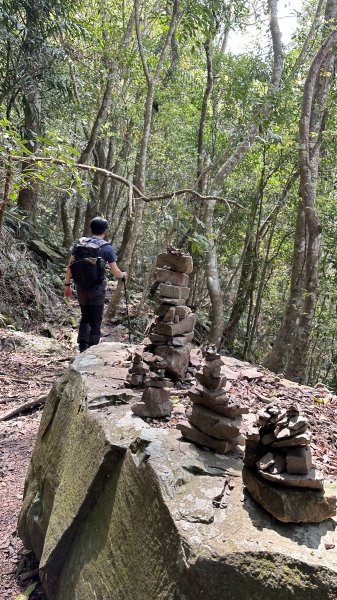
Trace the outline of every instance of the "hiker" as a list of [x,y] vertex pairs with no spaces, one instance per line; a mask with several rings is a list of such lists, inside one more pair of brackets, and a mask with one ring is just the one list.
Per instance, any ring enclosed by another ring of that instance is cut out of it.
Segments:
[[66,271],[64,294],[66,298],[72,297],[71,278],[75,283],[82,316],[80,322],[77,340],[80,352],[85,351],[88,347],[98,344],[100,339],[106,289],[105,267],[107,262],[114,276],[119,279],[126,279],[127,273],[120,270],[117,265],[117,257],[112,247],[105,239],[108,227],[107,221],[100,217],[96,217],[90,222],[91,236],[82,238],[74,245]]

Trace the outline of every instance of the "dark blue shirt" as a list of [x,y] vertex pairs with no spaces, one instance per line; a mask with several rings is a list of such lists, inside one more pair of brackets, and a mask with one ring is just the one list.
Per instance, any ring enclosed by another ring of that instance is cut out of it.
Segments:
[[[114,250],[110,244],[107,243],[101,247],[100,252],[100,256],[109,264],[115,262],[117,262],[117,258],[116,254]],[[89,236],[84,239],[87,239],[94,243],[97,243],[97,245],[101,242],[101,238],[97,238]],[[72,249],[71,254],[71,255],[75,256],[76,254],[76,243]]]

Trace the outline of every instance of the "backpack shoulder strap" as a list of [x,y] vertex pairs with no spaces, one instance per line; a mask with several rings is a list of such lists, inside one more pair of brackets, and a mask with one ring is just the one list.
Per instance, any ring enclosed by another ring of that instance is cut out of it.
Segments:
[[99,240],[99,245],[98,243],[99,248],[100,248],[106,245],[109,245],[110,243],[104,240]]

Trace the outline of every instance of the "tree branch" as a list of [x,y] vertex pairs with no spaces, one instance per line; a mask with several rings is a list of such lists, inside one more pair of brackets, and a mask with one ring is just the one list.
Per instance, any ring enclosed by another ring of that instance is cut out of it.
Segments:
[[[145,202],[159,201],[183,195],[188,194],[202,201],[212,200],[222,202],[224,202],[230,211],[229,204],[240,208],[244,208],[238,202],[215,195],[204,196],[197,191],[190,188],[186,188],[179,190],[156,195],[148,196],[144,195],[139,189],[139,188],[125,178],[108,170],[90,165],[78,163],[71,165],[64,160],[51,157],[42,157],[30,156],[29,159],[32,163],[48,163],[57,165],[68,166],[70,169],[74,167],[81,170],[97,173],[103,176],[116,180],[125,185],[135,193],[137,197],[141,198]],[[22,156],[11,155],[10,158],[13,162],[17,162],[22,161]]]

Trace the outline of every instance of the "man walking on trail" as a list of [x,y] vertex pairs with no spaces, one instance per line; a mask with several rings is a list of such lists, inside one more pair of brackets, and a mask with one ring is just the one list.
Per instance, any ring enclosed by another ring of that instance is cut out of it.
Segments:
[[96,217],[90,222],[91,236],[82,238],[74,245],[66,271],[64,294],[66,298],[72,297],[71,278],[76,283],[78,299],[82,315],[77,339],[80,352],[85,351],[88,347],[98,344],[100,339],[106,289],[105,267],[107,263],[113,275],[120,280],[126,278],[127,273],[120,270],[117,265],[117,258],[112,246],[104,240],[108,227],[107,221],[100,217]]

